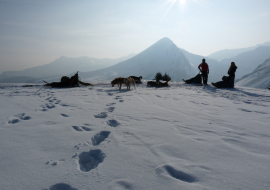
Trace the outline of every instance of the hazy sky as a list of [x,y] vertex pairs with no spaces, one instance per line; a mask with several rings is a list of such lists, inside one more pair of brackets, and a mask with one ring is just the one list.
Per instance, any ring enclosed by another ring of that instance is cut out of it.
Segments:
[[270,41],[270,0],[0,0],[0,73],[6,70],[19,70],[49,63],[61,56],[75,57],[86,56],[100,58],[118,58],[133,53],[139,53],[163,37],[168,37],[179,47],[192,53],[206,56],[218,50],[248,47]]

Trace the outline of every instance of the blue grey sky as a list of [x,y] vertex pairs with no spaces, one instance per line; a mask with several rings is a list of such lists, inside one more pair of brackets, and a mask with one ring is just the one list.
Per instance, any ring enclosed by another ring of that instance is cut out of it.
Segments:
[[100,58],[116,58],[135,53],[139,53],[163,37],[169,37],[177,46],[195,54],[206,56],[219,50],[249,47],[262,43],[270,41],[270,0],[264,0],[0,0],[0,73],[7,70],[20,70],[49,63],[62,56],[74,57],[85,56]]

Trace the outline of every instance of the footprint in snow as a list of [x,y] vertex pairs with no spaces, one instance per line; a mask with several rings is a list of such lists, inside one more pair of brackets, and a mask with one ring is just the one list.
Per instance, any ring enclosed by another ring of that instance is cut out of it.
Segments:
[[120,125],[120,123],[116,120],[109,120],[108,119],[107,124],[112,127],[116,127]]
[[267,114],[269,113],[258,111],[254,111],[256,113],[263,114]]
[[56,184],[52,186],[48,189],[44,189],[47,190],[79,190],[75,188],[74,188],[68,184],[63,183],[59,183],[57,184]]
[[106,109],[109,111],[107,112],[113,112],[115,108],[116,107],[110,107]]
[[59,100],[54,103],[57,104],[58,104],[62,101],[60,100]]
[[9,119],[8,124],[15,124],[19,122],[20,120],[16,118],[12,118],[14,119]]
[[120,96],[116,96],[115,98],[116,100],[121,99],[123,98]]
[[97,134],[93,137],[91,138],[92,144],[93,146],[97,146],[98,145],[102,142],[109,136],[110,132],[108,131],[101,131],[101,132]]
[[237,109],[245,112],[252,112],[252,111],[240,108]]
[[74,146],[74,149],[75,147],[77,151],[78,150],[83,147],[88,147],[92,144],[91,143],[87,141],[88,142],[83,143],[80,143]]
[[194,176],[192,175],[177,169],[172,166],[165,164],[160,166],[155,169],[156,173],[156,174],[168,177],[171,177],[184,182],[191,183],[196,182],[199,180]]
[[61,116],[65,117],[69,117],[69,116],[65,114],[61,114]]
[[29,120],[32,118],[30,116],[26,116],[25,113],[20,113],[22,114],[18,114],[14,116],[17,117],[22,120]]
[[79,154],[78,158],[78,163],[82,172],[87,172],[91,171],[91,170],[96,168],[99,164],[103,162],[103,161],[106,156],[107,155],[100,150],[101,149],[97,149],[95,150],[91,150],[88,152],[83,152]]
[[141,188],[136,188],[136,187],[138,183],[135,183],[137,182],[129,179],[118,179],[116,180],[115,180],[111,182],[110,183],[110,189],[139,189]]
[[97,115],[94,115],[95,118],[106,118],[107,117],[107,113],[106,112],[102,112]]
[[79,132],[84,131],[92,131],[92,129],[88,127],[84,126],[78,127],[80,126],[72,126],[73,129]]
[[55,108],[55,105],[51,103],[47,103],[40,106],[41,107],[40,111],[47,111],[49,109]]
[[110,103],[105,106],[111,106],[117,103]]
[[65,161],[65,159],[61,159],[56,161],[50,160],[45,163],[46,165],[50,165],[55,166],[59,164],[60,162]]
[[25,113],[19,113],[21,114],[17,114],[9,118],[9,121],[6,123],[11,124],[15,124],[21,121],[22,120],[29,120],[32,118],[30,116],[26,116]]
[[92,129],[88,127],[84,126],[81,127],[81,128],[86,131],[92,131]]

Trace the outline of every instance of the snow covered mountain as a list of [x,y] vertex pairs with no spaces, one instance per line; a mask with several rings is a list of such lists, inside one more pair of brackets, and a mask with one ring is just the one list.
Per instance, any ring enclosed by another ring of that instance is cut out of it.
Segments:
[[239,54],[249,51],[251,51],[261,46],[270,46],[270,42],[264,42],[266,43],[256,45],[256,46],[246,48],[234,49],[229,49],[221,50],[211,54],[208,56],[206,57],[210,58],[215,59],[218,61],[223,61],[221,60],[226,59],[237,56]]
[[270,83],[270,58],[260,65],[252,72],[244,76],[240,79],[238,81],[236,84],[238,86],[250,87],[257,88],[261,88],[265,89],[265,88],[269,87]]
[[166,72],[174,81],[178,81],[187,78],[193,77],[195,74],[194,68],[189,62],[180,49],[168,38],[163,38],[142,52],[138,54],[130,59],[122,62],[110,67],[96,71],[90,72],[80,73],[80,77],[91,80],[96,79],[101,80],[108,80],[112,79],[116,77],[126,77],[132,75],[141,76],[145,79],[153,79],[156,73],[160,71],[163,75]]
[[100,59],[89,57],[83,56],[85,57],[80,57],[72,58],[63,56],[48,64],[27,69],[20,71],[11,71],[3,72],[0,76],[0,82],[23,82],[34,81],[41,78],[44,79],[52,77],[57,77],[70,74],[70,73],[78,71],[92,71],[108,67],[123,61],[132,57],[135,54],[130,54],[130,55],[115,59]]

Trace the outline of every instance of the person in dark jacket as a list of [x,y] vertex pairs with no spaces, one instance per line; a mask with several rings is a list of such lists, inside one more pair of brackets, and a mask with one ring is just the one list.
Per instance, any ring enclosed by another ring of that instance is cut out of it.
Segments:
[[212,83],[212,85],[218,88],[234,88],[235,73],[237,68],[237,67],[234,62],[231,62],[231,65],[227,73],[228,73],[229,76],[227,77],[225,76],[221,79],[224,80],[216,83]]
[[203,83],[206,84],[207,84],[208,79],[209,69],[208,65],[205,61],[205,59],[202,59],[202,63],[198,66],[198,69],[201,71],[202,75]]
[[234,62],[231,62],[231,65],[228,71],[229,78],[230,80],[234,80],[235,78],[235,74],[237,67]]

